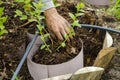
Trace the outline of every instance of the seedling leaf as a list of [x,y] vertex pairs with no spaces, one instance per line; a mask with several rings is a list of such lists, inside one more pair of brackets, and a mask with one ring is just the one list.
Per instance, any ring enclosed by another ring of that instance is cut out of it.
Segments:
[[76,7],[77,8],[77,12],[81,10],[81,9],[85,7],[86,6],[82,3],[78,3]]
[[61,47],[63,47],[67,46],[66,45],[63,41],[61,45],[63,46]]
[[27,18],[27,16],[26,15],[22,15],[20,18],[20,20],[26,20]]
[[84,15],[84,13],[79,13],[75,14],[76,16],[77,17]]
[[44,49],[46,46],[47,45],[42,45],[40,49]]
[[9,32],[5,29],[4,29],[0,31],[0,36],[6,33],[7,33]]
[[76,18],[74,14],[70,13],[69,12],[69,16],[74,20],[76,20]]
[[46,34],[44,34],[44,38],[46,38],[51,34],[48,33]]
[[23,11],[17,10],[14,12],[16,13],[15,17],[18,16],[22,16],[23,13],[21,12]]
[[0,7],[0,18],[2,16],[4,8]]

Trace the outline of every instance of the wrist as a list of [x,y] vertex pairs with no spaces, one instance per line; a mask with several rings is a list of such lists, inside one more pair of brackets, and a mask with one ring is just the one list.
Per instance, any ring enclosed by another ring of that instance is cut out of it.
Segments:
[[52,8],[45,10],[44,14],[45,16],[46,17],[50,17],[50,16],[58,14],[57,10],[55,9],[57,8]]

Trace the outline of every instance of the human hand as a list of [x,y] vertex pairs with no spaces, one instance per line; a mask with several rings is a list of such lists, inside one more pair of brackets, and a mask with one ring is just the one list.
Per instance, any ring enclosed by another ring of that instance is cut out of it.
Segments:
[[55,37],[55,36],[60,40],[64,40],[64,35],[69,33],[70,31],[69,32],[70,28],[69,30],[70,26],[70,25],[67,20],[66,20],[60,15],[59,14],[55,8],[53,8],[46,10],[44,13],[44,14],[46,18],[46,23],[49,31],[51,35]]

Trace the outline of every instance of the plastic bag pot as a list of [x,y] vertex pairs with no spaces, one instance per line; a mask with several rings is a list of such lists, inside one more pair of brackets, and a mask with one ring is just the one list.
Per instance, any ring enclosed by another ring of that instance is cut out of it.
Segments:
[[84,0],[87,2],[93,5],[100,6],[105,6],[115,3],[116,0]]
[[[39,48],[40,44],[41,44],[43,43],[40,37],[38,37],[34,45],[29,54],[27,58],[27,65],[30,73],[34,80],[39,80],[47,78],[56,76],[61,75],[67,74],[69,73],[73,73],[79,69],[83,67],[83,44],[81,40],[81,43],[82,47],[78,55],[74,58],[66,62],[59,64],[52,65],[48,65],[38,64],[32,61],[33,56],[37,53],[36,52]],[[29,39],[32,39],[31,35],[32,36],[34,36],[29,34]]]

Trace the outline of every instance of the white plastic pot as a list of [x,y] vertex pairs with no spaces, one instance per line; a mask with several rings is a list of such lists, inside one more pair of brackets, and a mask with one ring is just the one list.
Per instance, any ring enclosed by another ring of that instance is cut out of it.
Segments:
[[[73,73],[79,69],[83,67],[83,45],[82,40],[80,44],[82,44],[82,47],[79,53],[76,57],[72,59],[67,62],[61,63],[62,64],[48,65],[38,64],[32,61],[33,56],[37,53],[36,52],[39,48],[40,44],[42,44],[42,40],[41,40],[40,36],[39,36],[36,41],[27,58],[27,63],[29,71],[34,80],[39,80],[47,78],[56,76],[61,75],[67,74],[69,73]],[[33,35],[29,34],[28,33],[28,37],[31,41]]]
[[105,6],[110,5],[114,3],[115,3],[116,0],[84,0],[87,2],[93,5],[100,6]]

